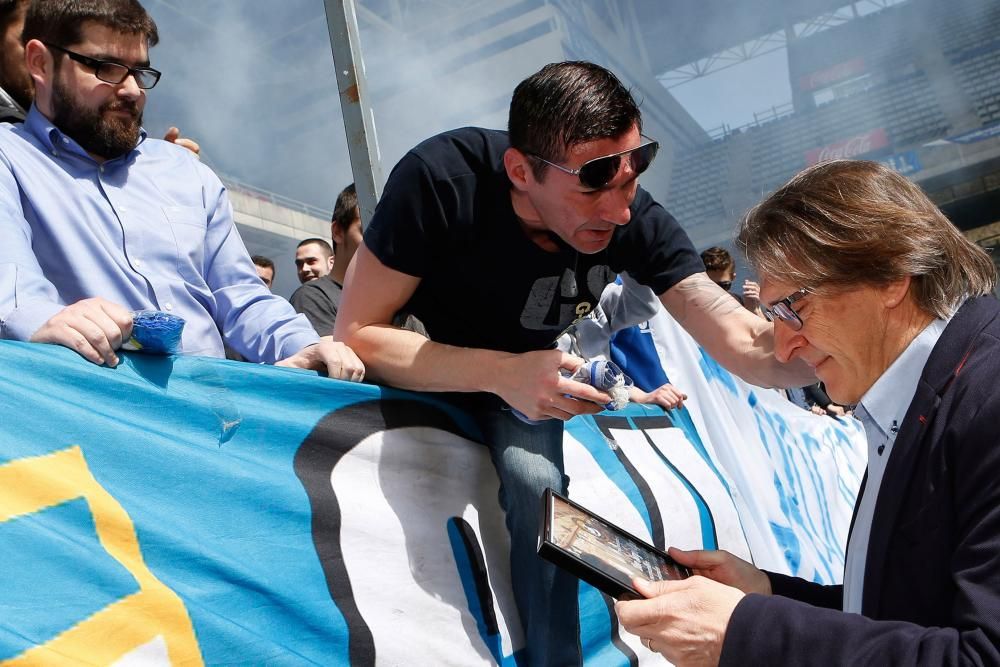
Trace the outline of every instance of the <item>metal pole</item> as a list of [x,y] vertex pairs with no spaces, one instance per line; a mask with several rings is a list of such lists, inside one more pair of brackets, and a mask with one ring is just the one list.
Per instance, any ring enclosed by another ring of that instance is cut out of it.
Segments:
[[366,228],[370,221],[381,193],[383,181],[377,137],[368,92],[355,9],[354,0],[324,0],[339,93],[352,171],[354,176],[362,225]]

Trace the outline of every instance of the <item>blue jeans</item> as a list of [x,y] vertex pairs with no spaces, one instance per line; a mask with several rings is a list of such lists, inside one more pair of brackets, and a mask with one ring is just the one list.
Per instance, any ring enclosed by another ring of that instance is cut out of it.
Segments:
[[537,543],[542,512],[542,494],[550,487],[565,495],[569,481],[564,472],[563,445],[563,423],[558,420],[548,420],[531,426],[514,417],[510,410],[481,411],[474,415],[488,446],[501,483],[499,497],[511,538],[511,574],[513,591],[524,631],[526,664],[530,666],[568,667],[581,665],[577,579],[537,555]]

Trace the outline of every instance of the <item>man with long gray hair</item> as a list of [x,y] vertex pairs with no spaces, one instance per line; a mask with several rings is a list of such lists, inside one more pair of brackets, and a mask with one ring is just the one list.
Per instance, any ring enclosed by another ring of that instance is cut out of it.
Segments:
[[848,543],[844,585],[829,586],[762,571],[724,551],[671,551],[675,558],[701,575],[682,582],[636,583],[648,599],[617,604],[622,625],[676,664],[1000,665],[1000,392],[994,391],[1000,370],[1000,305],[992,295],[998,273],[989,256],[960,233],[916,185],[881,164],[862,161],[834,161],[810,167],[746,214],[737,241],[762,279],[761,298],[766,316],[775,322],[775,356],[784,361],[800,359],[813,368],[835,402],[856,405],[869,442],[869,461]]

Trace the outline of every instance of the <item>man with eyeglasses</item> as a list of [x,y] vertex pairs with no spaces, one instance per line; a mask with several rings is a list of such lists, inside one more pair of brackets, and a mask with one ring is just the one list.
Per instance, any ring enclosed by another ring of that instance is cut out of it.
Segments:
[[134,310],[165,310],[185,319],[181,346],[184,354],[223,357],[223,342],[251,361],[327,370],[331,376],[359,380],[364,366],[343,343],[322,342],[304,317],[297,315],[287,302],[269,292],[261,282],[234,225],[231,207],[220,180],[189,151],[165,141],[148,139],[140,126],[147,90],[156,84],[161,74],[149,65],[148,49],[159,40],[154,22],[136,0],[34,0],[29,6],[22,35],[26,65],[35,85],[36,97],[22,125],[0,126],[0,312],[0,334],[3,338],[64,345],[96,364],[117,365],[116,351],[131,333]]
[[848,538],[843,585],[820,585],[804,579],[764,572],[724,551],[671,551],[675,559],[701,575],[682,582],[635,582],[647,599],[616,604],[622,625],[676,665],[730,665],[1000,665],[1000,392],[995,391],[1000,368],[1000,304],[993,295],[998,271],[987,253],[962,235],[916,184],[877,162],[838,160],[809,167],[752,209],[741,224],[737,241],[760,276],[765,315],[775,322],[775,355],[783,361],[801,360],[813,368],[834,401],[856,405],[868,442],[868,463]]
[[[0,122],[22,123],[34,97],[34,87],[25,65],[23,44],[21,40],[25,16],[29,0],[0,0],[0,67]],[[178,128],[170,127],[164,137],[165,140],[184,147],[196,154],[200,154],[200,146],[195,140],[181,136]]]
[[[756,383],[801,386],[812,377],[804,366],[787,367],[773,359],[772,325],[748,312],[707,278],[701,261],[681,227],[636,181],[654,159],[659,144],[643,135],[640,111],[630,93],[611,72],[590,62],[551,63],[518,85],[511,101],[508,132],[469,128],[442,133],[413,148],[395,167],[348,274],[334,337],[354,346],[377,382],[410,389],[445,392],[477,420],[501,480],[501,499],[512,541],[511,567],[514,592],[526,638],[525,656],[529,665],[580,664],[576,579],[539,559],[535,551],[541,495],[546,487],[566,492],[562,449],[563,419],[599,412],[609,397],[590,386],[565,378],[584,360],[550,348],[562,331],[596,306],[604,289],[621,271],[653,289],[670,312],[723,364]],[[423,322],[430,339],[390,326],[394,315],[405,308]],[[513,416],[512,408],[540,424],[530,425]]]

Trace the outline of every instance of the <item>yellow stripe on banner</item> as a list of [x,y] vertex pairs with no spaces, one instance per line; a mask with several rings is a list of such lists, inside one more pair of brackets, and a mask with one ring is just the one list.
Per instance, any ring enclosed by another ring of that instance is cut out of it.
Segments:
[[[153,575],[144,562],[133,523],[125,510],[94,478],[79,446],[74,446],[48,455],[17,460],[0,466],[0,523],[80,497],[84,498],[90,507],[99,540],[109,555],[120,563],[137,580],[140,590],[111,604],[45,643],[34,647],[15,657],[0,663],[1,667],[24,667],[42,665],[108,665],[159,636],[163,637],[171,663],[175,665],[204,665],[190,618],[182,600]],[[9,624],[17,619],[1,619]]]

